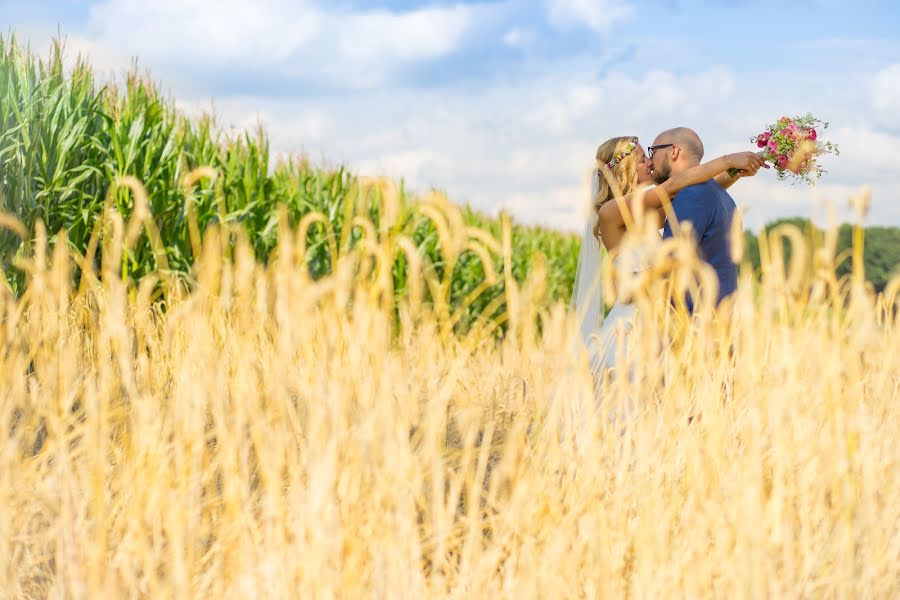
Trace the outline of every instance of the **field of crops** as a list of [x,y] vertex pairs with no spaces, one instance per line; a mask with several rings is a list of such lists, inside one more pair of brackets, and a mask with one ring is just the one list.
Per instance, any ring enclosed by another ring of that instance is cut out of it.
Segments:
[[[692,320],[660,301],[664,278],[636,282],[640,321],[625,343],[627,376],[601,382],[598,400],[567,308],[544,303],[545,271],[536,268],[521,286],[508,276],[500,308],[508,329],[499,341],[487,326],[454,335],[446,280],[437,280],[407,236],[388,234],[396,209],[385,206],[382,235],[339,256],[334,274],[313,281],[304,267],[308,255],[302,229],[282,228],[274,262],[259,264],[241,230],[210,229],[203,240],[193,293],[162,284],[165,309],[151,300],[166,278],[161,272],[134,283],[120,274],[125,250],[150,233],[137,212],[127,222],[111,211],[98,250],[100,269],[72,289],[73,257],[63,233],[50,248],[39,225],[33,252],[17,263],[28,274],[21,298],[6,291],[0,301],[0,383],[4,390],[0,416],[6,430],[0,450],[0,584],[10,597],[76,596],[323,597],[339,596],[636,597],[891,596],[897,593],[900,540],[900,450],[896,443],[900,378],[895,282],[878,297],[858,279],[835,280],[826,246],[817,251],[819,271],[783,273],[776,239],[757,298],[747,272],[731,310],[717,314],[701,308]],[[662,245],[656,274],[708,276],[682,241]],[[427,204],[448,248],[463,249],[451,226],[462,218],[452,205]],[[408,255],[410,293],[395,305],[389,256]],[[506,223],[499,239],[468,231],[486,249],[496,249],[509,274],[511,228]],[[438,302],[421,302],[427,286]]]
[[[199,249],[199,236],[211,223],[240,224],[257,258],[266,261],[276,243],[280,213],[293,227],[314,211],[327,217],[309,226],[308,267],[314,279],[331,271],[330,255],[336,244],[353,244],[364,234],[350,222],[358,214],[378,225],[379,188],[360,191],[361,181],[342,169],[331,170],[314,167],[301,158],[270,165],[269,142],[263,130],[228,137],[216,127],[212,116],[193,121],[180,114],[159,94],[150,80],[133,73],[122,87],[96,84],[89,64],[81,62],[67,75],[58,45],[48,60],[40,61],[11,40],[0,40],[0,205],[30,229],[39,217],[52,235],[65,228],[72,250],[83,255],[98,236],[103,210],[112,205],[127,218],[135,207],[130,193],[113,182],[133,176],[143,184],[161,246],[155,251],[151,239],[141,238],[123,259],[122,273],[135,279],[161,269],[190,287],[192,265]],[[548,298],[569,298],[577,259],[578,238],[539,227],[513,226],[513,275],[520,283],[529,269],[535,249],[549,262]],[[397,191],[399,212],[393,228],[404,231],[432,261],[440,274],[446,267],[439,254],[437,229],[400,187]],[[453,305],[458,307],[485,277],[480,255],[468,251],[460,256],[451,287]],[[0,261],[7,266],[23,248],[19,237],[0,233]],[[462,214],[463,223],[498,234],[500,223],[467,208]],[[502,280],[479,297],[469,315],[478,313],[504,290]],[[8,271],[11,289],[18,294],[25,280],[19,272]],[[403,265],[397,266],[395,287],[404,289]]]
[[900,594],[900,450],[895,440],[900,413],[899,278],[877,293],[863,279],[862,229],[855,229],[850,275],[838,278],[837,230],[828,231],[810,247],[799,230],[787,224],[759,238],[759,277],[744,262],[738,294],[718,312],[701,295],[693,317],[666,300],[712,275],[685,240],[632,239],[655,249],[653,268],[632,280],[611,271],[605,283],[633,290],[639,320],[623,343],[620,376],[594,383],[588,368],[556,260],[574,260],[571,238],[465,212],[435,193],[413,203],[399,186],[316,170],[300,162],[269,168],[264,139],[221,140],[210,122],[189,123],[158,102],[149,85],[134,78],[123,93],[94,92],[86,66],[66,81],[59,65],[38,69],[6,44],[0,74],[2,123],[0,158],[19,169],[4,171],[3,266],[8,285],[0,285],[0,588],[3,597],[510,597],[892,597]]

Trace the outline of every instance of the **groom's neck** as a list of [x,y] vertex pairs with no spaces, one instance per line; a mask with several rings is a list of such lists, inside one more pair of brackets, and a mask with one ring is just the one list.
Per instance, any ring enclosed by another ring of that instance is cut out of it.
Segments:
[[671,164],[671,173],[674,175],[682,172],[699,165],[699,161],[693,160],[680,160]]

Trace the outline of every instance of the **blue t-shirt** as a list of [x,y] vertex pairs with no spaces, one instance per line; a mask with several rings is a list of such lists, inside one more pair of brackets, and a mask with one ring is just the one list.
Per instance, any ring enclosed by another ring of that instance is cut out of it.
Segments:
[[[691,222],[693,230],[693,234],[698,246],[701,258],[714,269],[719,281],[718,301],[736,291],[737,285],[737,267],[731,257],[730,237],[736,204],[729,194],[714,179],[710,181],[685,188],[678,193],[672,203],[672,208],[680,223]],[[672,237],[672,231],[668,220],[664,227],[664,238]],[[692,302],[688,298],[688,307],[692,310]]]

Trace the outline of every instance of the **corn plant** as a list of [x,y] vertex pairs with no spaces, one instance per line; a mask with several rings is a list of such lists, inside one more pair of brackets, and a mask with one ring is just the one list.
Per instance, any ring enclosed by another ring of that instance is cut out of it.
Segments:
[[[149,237],[141,237],[123,256],[118,275],[136,280],[162,269],[190,284],[204,230],[218,223],[242,231],[257,257],[266,262],[277,244],[280,217],[294,227],[310,214],[322,214],[308,228],[306,265],[315,280],[332,272],[336,240],[351,248],[363,237],[363,229],[352,224],[356,218],[372,222],[379,237],[383,208],[382,187],[365,185],[345,168],[317,168],[301,157],[273,163],[265,130],[223,135],[210,115],[194,120],[181,116],[147,76],[133,70],[121,85],[97,86],[89,64],[79,60],[68,76],[63,66],[61,45],[56,44],[47,60],[39,60],[12,39],[0,39],[0,198],[3,210],[16,216],[29,232],[40,218],[52,236],[64,229],[73,252],[94,257],[87,249],[98,243],[103,212],[113,209],[127,219],[135,209],[134,184],[121,182],[140,182],[147,195],[147,209],[163,249],[155,249]],[[404,232],[427,257],[437,279],[443,280],[448,267],[447,290],[451,312],[464,305],[467,312],[458,319],[459,328],[468,328],[504,292],[505,280],[499,276],[493,285],[483,285],[487,273],[504,270],[503,258],[495,254],[486,270],[483,257],[467,249],[449,266],[433,219],[422,213],[402,184],[393,187],[398,213],[391,232]],[[514,281],[524,281],[537,251],[542,254],[549,268],[548,299],[569,298],[577,256],[576,237],[518,224],[513,227],[511,270]],[[0,258],[14,293],[22,292],[22,273],[8,267],[29,243],[9,231],[0,235]],[[465,208],[453,227],[475,227],[499,237],[500,221]],[[401,255],[393,265],[394,289],[402,296],[407,288],[407,261]],[[432,290],[425,290],[425,302],[433,301]],[[81,275],[81,267],[75,268],[76,281]]]

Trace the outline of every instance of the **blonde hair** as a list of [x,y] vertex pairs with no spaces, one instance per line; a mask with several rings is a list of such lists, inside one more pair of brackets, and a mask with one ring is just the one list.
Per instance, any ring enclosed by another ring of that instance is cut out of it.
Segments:
[[[611,169],[607,166],[612,160],[626,150],[629,145],[638,143],[638,138],[634,136],[613,137],[599,146],[596,153],[596,163],[593,176],[598,178],[599,186],[597,194],[593,197],[593,207],[596,212],[607,202],[614,198],[616,194],[627,195],[637,188],[637,169],[638,159],[634,151],[619,160]],[[594,227],[594,236],[600,240],[599,221]]]

